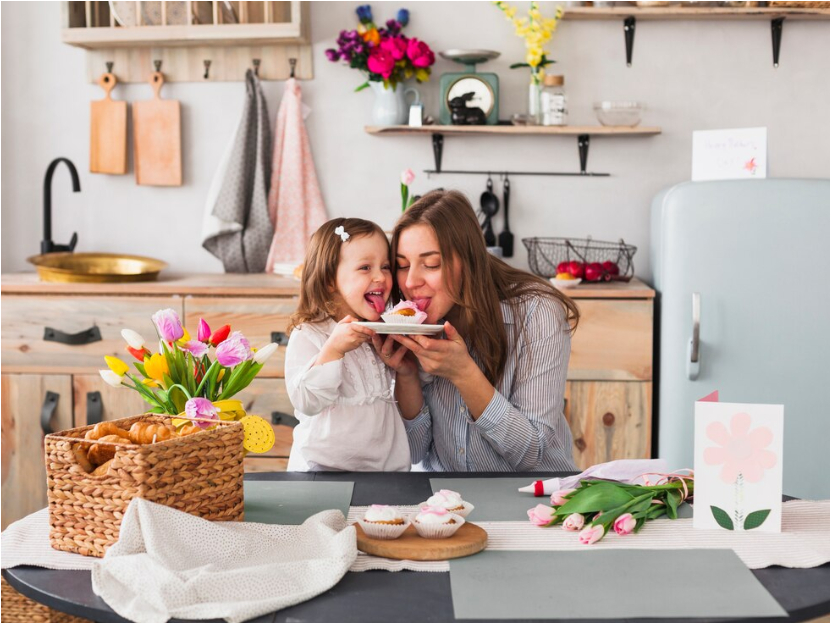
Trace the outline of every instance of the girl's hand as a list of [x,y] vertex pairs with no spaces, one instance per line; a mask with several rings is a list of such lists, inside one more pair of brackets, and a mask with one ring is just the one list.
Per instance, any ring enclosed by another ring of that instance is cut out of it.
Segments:
[[345,354],[358,348],[365,343],[372,340],[372,337],[376,335],[374,331],[359,325],[353,324],[357,319],[349,315],[340,320],[330,337],[325,342],[317,363],[322,363],[343,358]]
[[387,336],[385,340],[380,336],[376,334],[372,338],[372,342],[375,349],[387,366],[396,372],[399,377],[408,376],[416,376],[418,372],[417,363],[411,351],[405,346],[397,346],[393,336]]
[[470,365],[476,366],[469,354],[463,339],[449,322],[445,322],[444,327],[445,334],[447,339],[436,339],[425,336],[409,336],[395,335],[391,336],[395,341],[406,347],[415,355],[425,372],[449,379],[452,383],[456,378],[466,375],[469,370]]

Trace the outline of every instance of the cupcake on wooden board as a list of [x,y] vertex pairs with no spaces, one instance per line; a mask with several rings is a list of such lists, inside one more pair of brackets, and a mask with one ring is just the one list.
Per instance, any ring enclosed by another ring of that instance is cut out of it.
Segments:
[[420,536],[429,539],[443,539],[451,537],[466,522],[462,516],[450,512],[446,509],[442,507],[423,506],[419,512],[413,515],[412,520],[413,525]]
[[427,314],[419,309],[417,305],[410,301],[402,301],[380,317],[387,323],[422,324],[427,317]]
[[463,500],[459,493],[451,490],[443,489],[435,493],[422,504],[422,506],[436,507],[440,507],[460,516],[466,518],[474,508],[473,505]]
[[395,507],[384,505],[373,504],[367,510],[363,518],[357,521],[367,536],[379,539],[395,539],[401,536],[410,525],[410,521],[403,516]]

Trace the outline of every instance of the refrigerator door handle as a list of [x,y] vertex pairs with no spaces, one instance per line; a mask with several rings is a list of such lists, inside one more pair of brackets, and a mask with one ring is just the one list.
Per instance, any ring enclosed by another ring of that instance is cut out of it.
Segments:
[[694,292],[692,295],[692,333],[688,346],[687,372],[689,380],[697,380],[700,368],[700,293]]

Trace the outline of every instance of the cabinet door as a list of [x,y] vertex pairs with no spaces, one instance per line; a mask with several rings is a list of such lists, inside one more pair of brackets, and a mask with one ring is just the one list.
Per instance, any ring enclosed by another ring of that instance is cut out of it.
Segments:
[[567,382],[565,397],[565,415],[572,432],[574,444],[573,448],[574,458],[581,471],[593,465],[617,459],[649,458],[651,451],[651,408],[652,382]]
[[54,407],[49,425],[50,430],[56,432],[72,428],[72,389],[70,375],[26,375],[2,374],[2,529],[6,528],[9,524],[33,512],[46,507],[46,478],[43,445],[44,432],[41,426],[41,413],[44,408],[48,393]]
[[[126,387],[117,388],[107,385],[99,375],[74,375],[72,380],[74,400],[74,426],[79,427],[105,420],[113,420],[144,413],[149,409],[150,405],[144,401],[139,393]],[[125,357],[126,362],[132,363]]]

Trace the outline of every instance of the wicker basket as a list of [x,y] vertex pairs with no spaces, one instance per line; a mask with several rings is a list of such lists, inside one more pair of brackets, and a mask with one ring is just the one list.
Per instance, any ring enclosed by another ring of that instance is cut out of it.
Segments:
[[18,592],[2,577],[2,606],[0,620],[5,623],[85,623],[93,621],[66,614],[29,599]]
[[[211,520],[243,520],[243,426],[236,421],[220,421],[217,428],[150,444],[111,444],[118,447],[107,475],[97,477],[85,471],[75,460],[72,448],[93,426],[87,426],[47,435],[45,439],[46,464],[51,546],[56,549],[100,558],[118,538],[120,523],[130,501],[137,497],[168,506]],[[169,416],[146,414],[112,421],[122,428],[128,429],[136,421],[170,424]]]

